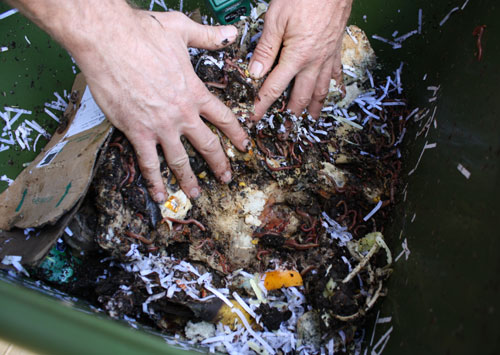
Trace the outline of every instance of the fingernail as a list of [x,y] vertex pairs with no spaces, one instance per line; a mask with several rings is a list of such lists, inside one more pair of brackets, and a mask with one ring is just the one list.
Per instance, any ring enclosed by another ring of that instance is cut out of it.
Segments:
[[243,142],[244,151],[248,152],[251,147],[251,145],[249,139],[245,139]]
[[161,193],[156,193],[154,197],[155,201],[160,204],[165,202],[165,194],[160,192]]
[[222,27],[221,28],[221,33],[225,38],[226,39],[230,40],[234,39],[237,35],[238,33],[237,29],[233,26],[224,26]]
[[221,181],[226,184],[230,182],[232,178],[231,172],[230,171],[226,171],[221,177]]
[[191,189],[190,193],[190,197],[194,199],[198,198],[200,194],[200,192],[199,188],[195,187]]
[[258,61],[254,61],[250,66],[249,71],[251,76],[258,79],[259,77],[260,79],[261,75],[263,68],[263,64]]

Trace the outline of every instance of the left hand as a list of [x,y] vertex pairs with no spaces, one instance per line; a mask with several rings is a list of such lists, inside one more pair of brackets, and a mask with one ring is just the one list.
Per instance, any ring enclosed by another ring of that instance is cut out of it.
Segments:
[[313,118],[318,118],[329,90],[331,78],[335,79],[339,85],[342,81],[341,54],[343,33],[350,13],[352,0],[272,0],[266,15],[263,33],[250,62],[250,75],[257,79],[261,78],[269,72],[282,46],[278,65],[274,68],[265,81],[259,92],[259,98],[255,104],[255,113],[252,119],[258,121],[286,89],[294,77],[295,81],[287,108],[297,116],[301,114],[306,107]]

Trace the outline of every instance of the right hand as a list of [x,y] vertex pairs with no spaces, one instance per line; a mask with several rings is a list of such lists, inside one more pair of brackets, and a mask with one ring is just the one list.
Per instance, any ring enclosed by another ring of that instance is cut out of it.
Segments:
[[229,162],[218,138],[203,122],[200,115],[220,129],[238,149],[244,151],[249,143],[248,137],[231,110],[211,94],[194,72],[187,49],[188,46],[213,50],[219,49],[237,38],[237,29],[233,26],[210,27],[198,24],[178,12],[147,12],[129,9],[116,15],[117,21],[105,24],[94,30],[96,38],[72,49],[70,44],[66,44],[85,76],[94,98],[113,125],[125,134],[135,149],[142,174],[147,181],[149,191],[154,200],[160,203],[167,197],[160,173],[160,164],[156,148],[158,144],[162,147],[168,165],[178,179],[180,186],[189,197],[196,198],[200,193],[200,188],[189,163],[189,159],[180,139],[183,134],[204,158],[218,179],[226,184],[231,181],[231,170]]

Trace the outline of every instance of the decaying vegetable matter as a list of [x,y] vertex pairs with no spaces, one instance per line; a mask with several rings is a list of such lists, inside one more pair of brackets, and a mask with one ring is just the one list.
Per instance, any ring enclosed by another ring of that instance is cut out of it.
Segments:
[[[95,290],[100,304],[111,316],[155,325],[167,333],[216,350],[234,353],[290,353],[294,350],[345,349],[349,352],[358,347],[365,316],[386,292],[384,282],[391,271],[392,256],[383,234],[400,189],[401,156],[398,147],[404,137],[407,109],[401,97],[400,67],[393,78],[375,83],[371,73],[375,66],[375,55],[364,33],[358,27],[350,26],[344,37],[342,61],[345,75],[345,98],[334,80],[322,116],[316,121],[306,113],[297,118],[286,110],[287,95],[280,97],[261,121],[249,130],[253,146],[246,152],[240,152],[214,127],[210,128],[219,136],[233,169],[233,182],[227,185],[217,182],[207,165],[188,142],[184,143],[202,188],[201,198],[191,200],[180,190],[175,178],[163,161],[161,169],[169,195],[166,204],[158,207],[149,196],[131,145],[120,132],[116,132],[105,152],[105,159],[96,176],[85,204],[71,228],[78,230],[82,240],[92,238],[113,257],[103,264],[109,267]],[[255,8],[252,17],[240,22],[241,38],[233,45],[216,53],[191,49],[192,63],[197,73],[213,93],[229,106],[246,127],[261,83],[250,78],[247,69],[248,59],[262,30],[261,8]],[[88,246],[82,242],[78,247],[85,250]]]

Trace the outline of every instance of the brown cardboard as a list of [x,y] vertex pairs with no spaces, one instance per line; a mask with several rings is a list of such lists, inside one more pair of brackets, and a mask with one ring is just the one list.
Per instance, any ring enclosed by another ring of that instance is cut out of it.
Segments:
[[[55,133],[51,140],[35,160],[19,175],[11,186],[0,195],[0,267],[5,268],[1,261],[5,255],[21,255],[23,264],[36,264],[45,256],[78,210],[92,180],[95,169],[99,164],[98,154],[112,132],[112,127],[90,97],[84,77],[80,74],[76,77],[72,92],[77,94],[69,105],[65,113],[69,123],[66,129],[60,133]],[[23,228],[36,227],[37,231],[26,235]]]
[[[19,175],[11,186],[0,195],[0,229],[7,230],[14,228],[42,227],[47,224],[53,225],[79,201],[85,194],[91,181],[97,155],[102,145],[112,130],[111,124],[95,108],[93,100],[87,100],[82,104],[82,97],[86,89],[84,76],[80,75],[76,78],[73,88],[73,92],[78,92],[78,97],[75,105],[69,104],[65,114],[69,119],[68,127],[61,133],[55,133],[51,140],[34,161]],[[95,117],[94,123],[102,119],[102,122],[92,127],[90,123]],[[85,98],[89,97],[88,92]]]

